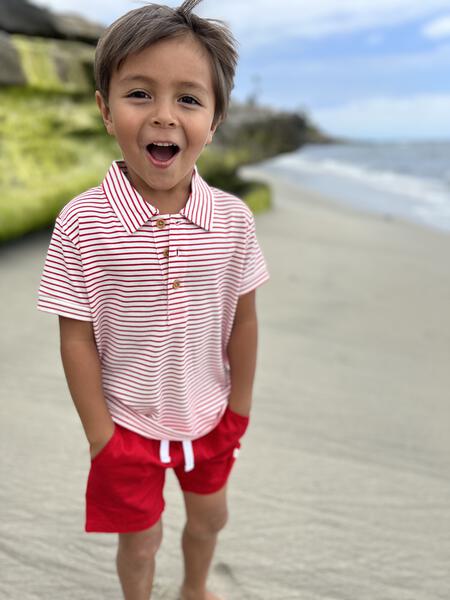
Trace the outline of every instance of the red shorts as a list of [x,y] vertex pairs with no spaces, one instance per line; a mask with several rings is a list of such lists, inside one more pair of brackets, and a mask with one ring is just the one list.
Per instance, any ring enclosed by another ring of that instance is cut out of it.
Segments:
[[104,448],[92,459],[86,489],[86,517],[85,532],[127,532],[143,530],[155,524],[160,518],[165,506],[163,491],[166,468],[173,468],[183,491],[205,494],[215,493],[225,485],[240,448],[240,440],[247,428],[250,419],[227,408],[219,424],[209,433],[191,442],[195,464],[193,470],[185,471],[185,454],[182,442],[170,441],[170,462],[161,462],[161,440],[149,439],[116,423],[113,435]]

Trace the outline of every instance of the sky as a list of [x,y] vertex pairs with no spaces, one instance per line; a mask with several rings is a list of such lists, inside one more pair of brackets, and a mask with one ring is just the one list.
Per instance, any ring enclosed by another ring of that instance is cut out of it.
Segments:
[[[204,0],[196,10],[198,15],[227,21],[239,43],[240,60],[232,98],[243,101],[252,96],[261,105],[282,109],[303,111],[324,131],[332,135],[371,140],[423,140],[450,139],[450,0],[319,0]],[[58,12],[75,12],[107,26],[126,11],[142,6],[144,2],[134,0],[36,0],[36,4],[49,7]],[[182,2],[167,0],[164,4],[177,6]]]

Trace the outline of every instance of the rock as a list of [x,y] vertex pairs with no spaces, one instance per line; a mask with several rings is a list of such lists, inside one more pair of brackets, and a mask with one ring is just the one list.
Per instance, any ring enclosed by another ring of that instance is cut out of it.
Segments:
[[92,44],[96,44],[98,40],[105,28],[98,24],[92,22],[79,15],[71,14],[56,14],[52,16],[59,32],[67,39],[83,41]]
[[246,152],[253,161],[261,160],[287,152],[291,152],[308,143],[329,143],[333,140],[321,132],[310,120],[306,115],[300,112],[283,111],[250,103],[231,102],[227,119],[218,129],[214,138],[215,145],[219,147],[231,148],[241,152]]
[[26,85],[26,78],[22,68],[19,54],[12,41],[9,35],[0,31],[0,55],[1,59],[0,64],[0,86],[5,85]]
[[37,36],[46,38],[76,40],[85,42],[95,45],[105,27],[89,21],[81,16],[70,14],[59,14],[32,4],[26,0],[0,0],[0,30],[13,34],[20,34],[28,36]]
[[12,42],[20,57],[20,61],[26,80],[26,85],[36,89],[57,92],[85,94],[92,92],[93,82],[93,77],[92,73],[94,56],[94,48],[90,45],[79,42],[39,38],[16,35],[11,36]]
[[38,90],[64,93],[91,94],[93,86],[93,73],[94,47],[104,28],[76,15],[54,14],[48,10],[35,6],[26,0],[0,0],[0,86],[25,86]]
[[36,6],[25,0],[0,0],[0,29],[10,33],[19,33],[32,36],[37,36],[58,38],[61,37],[55,25],[52,15],[50,11]]

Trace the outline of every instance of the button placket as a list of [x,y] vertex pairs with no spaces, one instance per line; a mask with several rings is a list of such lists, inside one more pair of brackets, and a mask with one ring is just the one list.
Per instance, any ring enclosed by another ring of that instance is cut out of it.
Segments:
[[167,288],[168,275],[168,258],[164,257],[164,249],[168,249],[169,245],[170,220],[166,218],[162,218],[159,214],[153,220],[153,231],[154,241],[160,269],[162,286],[165,290],[166,315],[169,311]]
[[168,319],[171,321],[179,321],[180,317],[184,317],[186,313],[185,305],[186,301],[184,290],[185,280],[184,282],[185,268],[182,253],[178,247],[179,230],[183,223],[179,218],[171,221],[169,240],[170,255],[168,266]]

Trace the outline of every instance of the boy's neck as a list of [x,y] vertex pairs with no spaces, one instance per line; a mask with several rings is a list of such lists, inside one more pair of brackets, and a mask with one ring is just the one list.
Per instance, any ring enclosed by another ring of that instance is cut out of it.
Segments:
[[130,183],[138,192],[144,200],[159,210],[160,214],[178,214],[186,205],[191,193],[191,184],[183,188],[173,190],[153,192],[151,194],[147,191],[142,189],[140,185],[132,180],[128,171],[128,169],[125,174]]
[[160,214],[178,214],[186,206],[190,193],[190,188],[187,192],[183,191],[183,193],[175,196],[173,193],[169,193],[165,196],[160,194],[148,196],[148,194],[142,196],[144,200],[159,210]]

